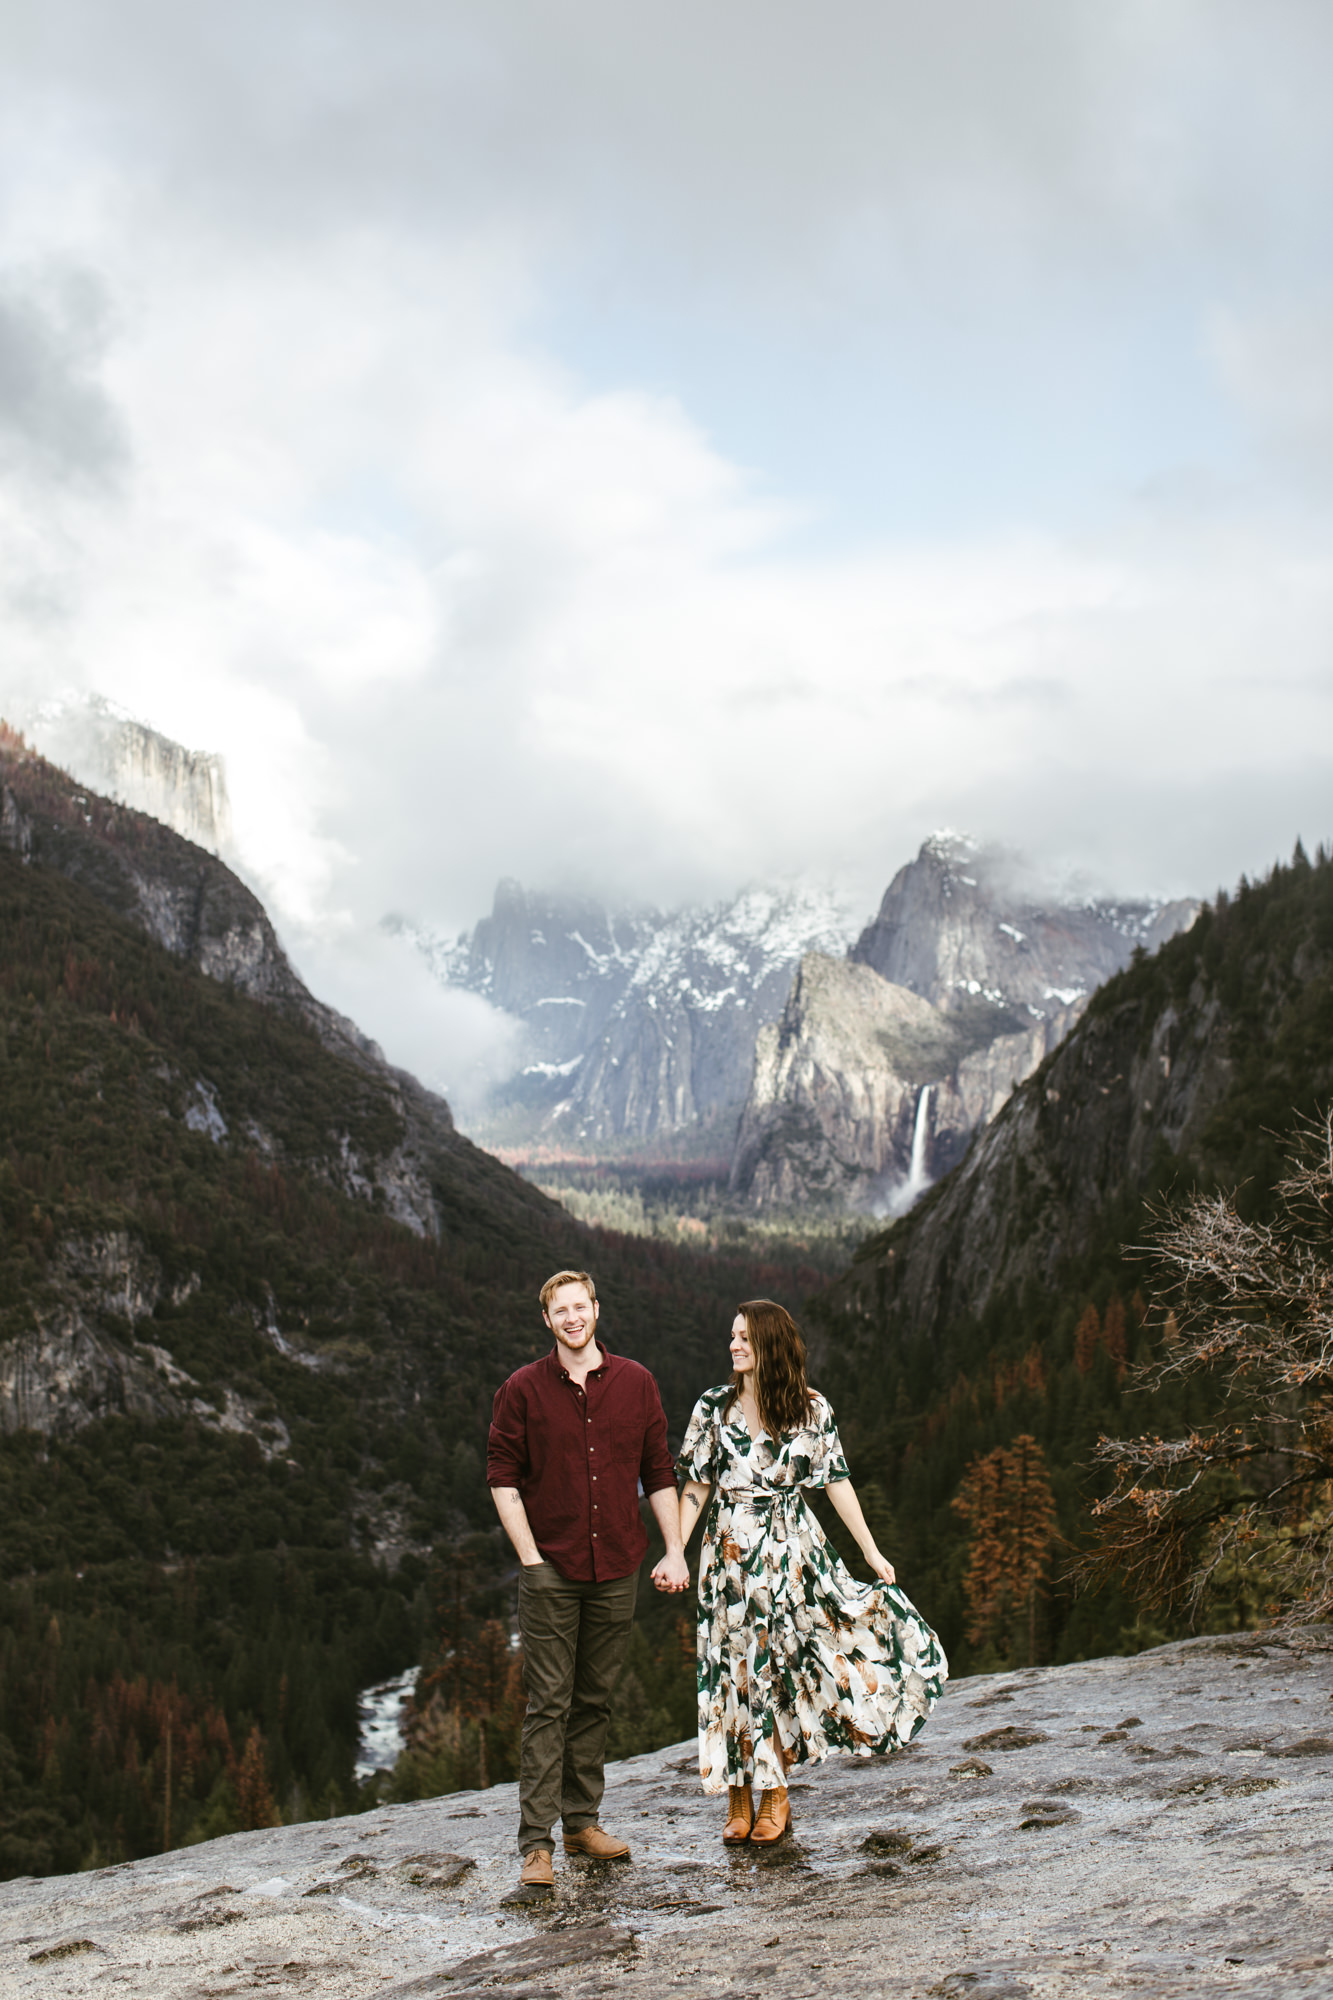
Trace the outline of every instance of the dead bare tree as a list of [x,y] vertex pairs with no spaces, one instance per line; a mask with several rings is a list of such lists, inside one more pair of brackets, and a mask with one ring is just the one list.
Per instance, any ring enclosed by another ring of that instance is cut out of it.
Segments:
[[1187,1379],[1215,1401],[1214,1420],[1179,1437],[1100,1438],[1095,1458],[1115,1472],[1112,1492],[1094,1505],[1098,1543],[1073,1566],[1082,1588],[1118,1576],[1140,1603],[1197,1617],[1221,1590],[1241,1594],[1262,1617],[1287,1626],[1333,1617],[1333,1115],[1332,1111],[1298,1132],[1271,1225],[1243,1221],[1232,1196],[1215,1195],[1163,1213],[1154,1253],[1162,1276],[1157,1299],[1165,1314],[1163,1344],[1152,1359],[1134,1370],[1135,1387],[1150,1392]]

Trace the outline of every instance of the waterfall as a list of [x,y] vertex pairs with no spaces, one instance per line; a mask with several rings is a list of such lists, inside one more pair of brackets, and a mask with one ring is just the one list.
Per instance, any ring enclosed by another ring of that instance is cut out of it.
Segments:
[[908,1178],[908,1187],[916,1194],[926,1186],[925,1157],[929,1100],[933,1086],[928,1084],[922,1088],[916,1108]]
[[926,1149],[928,1134],[929,1106],[933,1085],[929,1084],[922,1087],[916,1103],[908,1173],[906,1179],[898,1183],[876,1207],[875,1212],[881,1216],[896,1217],[906,1213],[930,1183],[926,1167]]

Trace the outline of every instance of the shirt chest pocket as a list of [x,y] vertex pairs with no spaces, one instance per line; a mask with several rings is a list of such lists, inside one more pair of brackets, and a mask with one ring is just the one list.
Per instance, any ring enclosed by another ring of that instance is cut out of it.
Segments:
[[615,1414],[603,1415],[594,1409],[591,1413],[591,1421],[585,1425],[585,1436],[590,1470],[601,1478],[630,1470],[637,1474],[642,1438],[636,1425]]

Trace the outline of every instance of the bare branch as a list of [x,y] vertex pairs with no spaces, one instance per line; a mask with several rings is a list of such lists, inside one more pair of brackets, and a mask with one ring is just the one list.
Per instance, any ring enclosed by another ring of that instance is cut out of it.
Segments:
[[1304,1623],[1333,1613],[1333,1110],[1299,1129],[1277,1197],[1273,1222],[1245,1222],[1232,1195],[1211,1195],[1159,1214],[1156,1246],[1164,1320],[1162,1348],[1131,1374],[1131,1386],[1148,1391],[1187,1381],[1215,1396],[1216,1420],[1177,1437],[1100,1438],[1094,1459],[1113,1473],[1112,1492],[1093,1506],[1098,1542],[1073,1565],[1081,1588],[1118,1576],[1141,1602],[1201,1614],[1220,1587],[1263,1601],[1263,1616]]

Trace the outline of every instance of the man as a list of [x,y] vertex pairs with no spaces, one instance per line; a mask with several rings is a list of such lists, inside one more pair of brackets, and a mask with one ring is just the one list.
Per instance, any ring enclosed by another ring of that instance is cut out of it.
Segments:
[[553,1822],[562,1819],[565,1852],[607,1860],[628,1860],[630,1848],[598,1825],[611,1698],[631,1637],[638,1571],[648,1545],[637,1501],[641,1484],[663,1535],[667,1552],[651,1574],[658,1589],[681,1592],[689,1581],[680,1535],[674,1471],[659,1392],[650,1371],[607,1350],[595,1337],[600,1305],[589,1273],[562,1269],[541,1288],[542,1315],[556,1342],[551,1353],[513,1373],[495,1395],[486,1475],[499,1516],[520,1561],[519,1614],[527,1705],[522,1734],[519,1791],[523,1887],[552,1889]]

